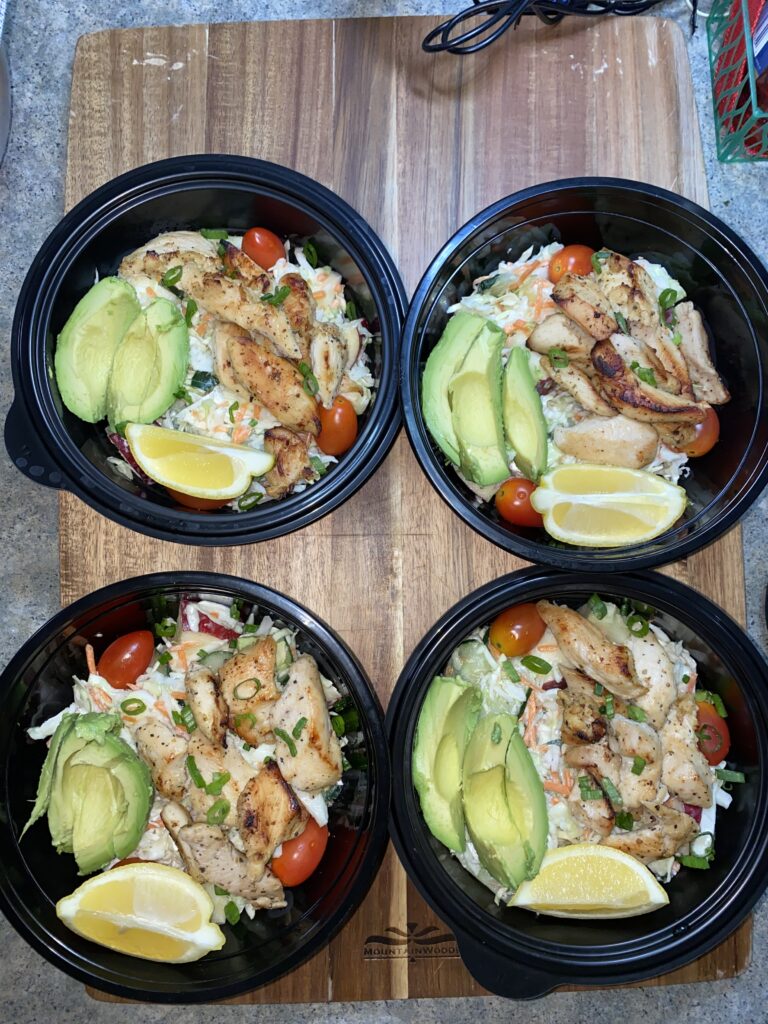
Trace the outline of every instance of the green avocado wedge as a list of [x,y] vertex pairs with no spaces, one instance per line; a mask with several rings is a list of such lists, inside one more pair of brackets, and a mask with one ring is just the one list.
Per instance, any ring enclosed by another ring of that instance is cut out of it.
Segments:
[[507,444],[514,450],[516,464],[525,477],[534,482],[546,472],[548,455],[547,426],[543,411],[541,398],[536,388],[531,371],[528,350],[523,347],[516,347],[511,350],[504,373],[503,400],[503,419]]

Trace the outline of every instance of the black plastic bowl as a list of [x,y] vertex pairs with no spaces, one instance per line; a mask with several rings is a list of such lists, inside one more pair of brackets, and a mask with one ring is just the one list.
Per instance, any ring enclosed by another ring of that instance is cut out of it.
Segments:
[[[625,570],[656,566],[680,559],[717,538],[743,515],[768,481],[768,420],[764,412],[767,366],[764,346],[768,340],[768,273],[745,243],[716,217],[687,199],[650,185],[610,178],[579,178],[547,183],[516,193],[481,211],[456,233],[434,259],[417,288],[408,313],[401,352],[402,401],[406,428],[417,458],[435,489],[461,518],[490,541],[523,558],[564,569]],[[665,265],[702,312],[714,338],[716,363],[730,390],[732,402],[717,409],[721,425],[720,441],[709,454],[690,461],[691,475],[681,481],[689,496],[689,507],[683,520],[659,537],[644,544],[618,549],[584,549],[556,543],[542,530],[513,527],[501,520],[492,504],[483,504],[465,487],[430,436],[421,412],[421,379],[426,359],[440,337],[448,319],[447,308],[472,291],[472,280],[493,271],[501,260],[516,259],[532,244],[535,248],[556,241],[608,248]]]
[[[228,576],[194,572],[148,575],[100,589],[58,613],[23,646],[0,677],[3,714],[0,723],[0,907],[23,937],[56,967],[95,987],[124,997],[162,1002],[200,1002],[228,997],[271,981],[316,953],[360,904],[372,882],[386,847],[390,778],[382,713],[364,670],[333,631],[304,607],[268,588]],[[192,964],[168,965],[124,956],[80,938],[56,919],[55,902],[81,884],[73,856],[55,853],[45,821],[37,822],[19,843],[19,835],[30,812],[47,744],[30,740],[25,732],[72,702],[72,676],[86,674],[84,644],[92,642],[97,655],[117,636],[152,623],[154,614],[172,614],[181,594],[231,601],[236,598],[298,631],[299,648],[315,657],[322,671],[356,702],[362,730],[344,750],[354,767],[344,773],[342,791],[330,810],[330,839],[321,865],[305,883],[287,891],[287,908],[257,913],[252,922],[245,915],[235,927],[224,925],[225,947]]]
[[[387,710],[391,763],[402,766],[402,784],[394,788],[391,838],[410,878],[433,909],[455,933],[462,959],[475,978],[492,992],[512,998],[535,998],[562,984],[614,984],[648,978],[675,969],[712,949],[737,927],[768,886],[768,666],[744,632],[719,608],[683,584],[655,574],[593,574],[563,575],[551,570],[531,568],[501,578],[472,593],[448,611],[420,642],[401,675]],[[732,745],[729,760],[747,775],[745,785],[733,785],[733,803],[728,810],[719,809],[716,836],[717,857],[709,870],[683,869],[667,888],[671,904],[648,915],[623,920],[569,921],[495,905],[493,893],[468,873],[426,827],[412,781],[412,744],[419,711],[432,677],[442,672],[454,648],[474,629],[492,620],[501,610],[515,603],[548,599],[578,607],[596,591],[607,600],[628,598],[656,608],[654,619],[672,638],[683,642],[697,662],[703,687],[720,694],[727,708]]]
[[[323,517],[349,498],[374,473],[393,443],[400,425],[397,389],[397,349],[405,306],[404,290],[393,262],[377,235],[347,203],[313,180],[280,165],[237,156],[207,155],[176,158],[146,165],[114,179],[85,198],[57,226],[36,255],[20,293],[12,330],[12,362],[15,398],[5,424],[5,443],[14,464],[32,480],[73,492],[104,515],[143,533],[177,542],[218,545],[249,543],[283,535]],[[219,226],[237,234],[256,224],[266,226],[284,236],[312,236],[333,267],[341,274],[375,337],[369,348],[377,384],[374,401],[361,419],[357,443],[322,480],[293,496],[247,512],[196,513],[176,506],[163,488],[124,479],[112,470],[106,459],[116,454],[101,424],[88,425],[64,408],[53,375],[54,341],[77,302],[99,276],[114,273],[122,257],[162,231]]]

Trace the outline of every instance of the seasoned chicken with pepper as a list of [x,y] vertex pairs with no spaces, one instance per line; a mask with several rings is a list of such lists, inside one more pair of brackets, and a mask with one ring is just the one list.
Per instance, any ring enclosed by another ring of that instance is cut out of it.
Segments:
[[567,272],[555,285],[552,291],[552,298],[565,314],[596,340],[608,339],[616,330],[618,326],[609,302],[598,286],[588,279]]
[[693,817],[672,808],[662,805],[647,806],[632,831],[610,835],[602,840],[604,844],[634,856],[646,864],[672,856],[693,839],[699,830]]
[[620,414],[609,417],[597,416],[588,417],[571,427],[558,427],[554,433],[554,442],[561,451],[582,461],[598,464],[620,466],[639,469],[654,461],[658,448],[660,438],[651,425],[633,420]]
[[229,710],[230,727],[244,740],[253,745],[272,740],[272,712],[279,693],[276,684],[276,642],[270,635],[256,639],[247,649],[237,653],[223,665],[219,673],[223,698]]
[[137,725],[132,734],[140,756],[149,766],[155,786],[162,795],[170,799],[180,799],[184,795],[187,784],[187,776],[185,762],[188,751],[188,741],[164,722],[157,719],[149,718]]
[[692,694],[685,694],[677,699],[671,708],[665,722],[660,731],[661,743],[663,753],[662,780],[672,795],[693,806],[708,807],[712,806],[712,788],[714,781],[714,774],[706,759],[699,749],[696,733],[697,725],[696,703]]
[[256,877],[261,877],[276,848],[284,842],[294,838],[304,830],[308,816],[291,788],[284,779],[277,764],[273,762],[264,766],[258,774],[250,779],[238,798],[237,809],[238,827],[246,856]]

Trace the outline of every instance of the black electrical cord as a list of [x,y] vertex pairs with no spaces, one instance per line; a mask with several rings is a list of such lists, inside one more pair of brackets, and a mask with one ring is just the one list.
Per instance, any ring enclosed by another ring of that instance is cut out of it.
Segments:
[[[517,26],[524,14],[534,14],[545,24],[554,25],[560,22],[566,14],[589,16],[612,14],[628,16],[643,13],[657,4],[661,0],[473,0],[473,6],[463,10],[439,25],[426,36],[422,43],[423,50],[430,52],[447,52],[460,55],[478,52],[500,38],[509,28]],[[470,27],[465,27],[467,22],[476,22]]]

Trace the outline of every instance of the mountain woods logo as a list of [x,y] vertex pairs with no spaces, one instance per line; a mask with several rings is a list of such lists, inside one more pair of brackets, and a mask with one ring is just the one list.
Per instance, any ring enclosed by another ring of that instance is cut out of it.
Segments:
[[415,922],[409,922],[404,930],[397,927],[387,927],[382,935],[370,935],[365,939],[363,954],[365,960],[407,959],[411,962],[425,958],[459,958],[458,950],[453,934],[441,931],[435,926],[419,927]]

